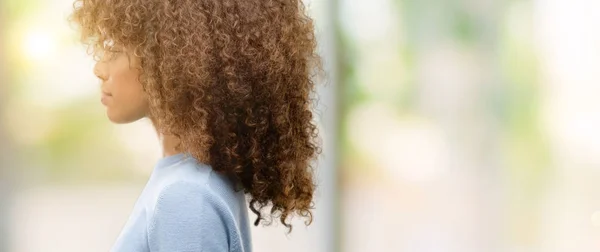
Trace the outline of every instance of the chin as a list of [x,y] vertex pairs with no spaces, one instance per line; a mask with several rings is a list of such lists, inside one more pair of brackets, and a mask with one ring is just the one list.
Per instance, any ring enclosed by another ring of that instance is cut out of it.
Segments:
[[107,116],[110,121],[116,124],[126,124],[130,123],[135,122],[143,118],[144,118],[144,116],[130,115],[126,115],[115,113],[111,113],[111,111],[107,111]]

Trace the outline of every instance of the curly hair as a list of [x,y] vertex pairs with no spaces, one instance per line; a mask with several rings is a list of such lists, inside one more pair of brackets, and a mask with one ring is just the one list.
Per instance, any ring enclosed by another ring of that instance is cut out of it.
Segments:
[[180,150],[188,153],[200,161],[211,165],[214,170],[229,177],[239,190],[243,190],[250,198],[249,207],[257,216],[254,226],[262,222],[269,226],[274,216],[291,231],[289,218],[295,215],[305,218],[305,225],[312,223],[313,195],[315,188],[313,174],[315,157],[320,153],[317,128],[313,121],[314,75],[322,70],[320,59],[316,52],[316,42],[313,23],[301,0],[76,0],[71,18],[80,28],[82,42],[88,46],[88,52],[97,58],[115,46],[129,48],[129,54],[138,57],[141,62],[139,79],[148,97],[151,118],[160,132],[176,135],[180,140]]

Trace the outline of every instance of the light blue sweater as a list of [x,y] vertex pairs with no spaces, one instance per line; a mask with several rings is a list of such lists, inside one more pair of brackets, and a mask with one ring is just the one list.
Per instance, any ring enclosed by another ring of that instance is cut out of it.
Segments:
[[243,192],[236,192],[232,185],[226,177],[216,173],[207,165],[199,163],[189,155],[180,154],[159,160],[149,179],[147,184],[135,205],[132,213],[113,247],[111,252],[178,252],[182,251],[191,252],[222,252],[226,251],[237,252],[251,252],[251,238],[245,198]]

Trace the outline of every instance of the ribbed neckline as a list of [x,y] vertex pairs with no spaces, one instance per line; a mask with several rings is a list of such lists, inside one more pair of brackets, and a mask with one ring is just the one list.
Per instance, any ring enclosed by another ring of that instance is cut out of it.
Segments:
[[175,164],[185,159],[188,156],[184,153],[180,153],[178,154],[165,157],[164,157],[158,160],[156,164],[156,168],[158,169],[170,166]]

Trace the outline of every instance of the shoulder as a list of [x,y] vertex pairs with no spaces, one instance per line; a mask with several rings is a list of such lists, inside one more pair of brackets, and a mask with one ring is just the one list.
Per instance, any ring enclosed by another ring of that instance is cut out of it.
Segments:
[[157,174],[156,178],[152,184],[153,189],[153,193],[152,199],[149,203],[149,208],[153,214],[160,216],[172,211],[176,211],[180,212],[188,210],[198,212],[198,210],[205,212],[211,210],[216,210],[229,212],[234,204],[232,204],[238,196],[233,186],[226,177],[213,171],[209,165],[197,162],[194,158],[188,158],[177,164],[166,169],[159,170]]
[[159,190],[156,201],[156,208],[155,212],[172,207],[182,208],[191,207],[204,207],[208,203],[213,200],[214,195],[208,185],[203,181],[178,180],[172,181],[162,186]]
[[212,168],[208,165],[197,161],[191,157],[184,157],[181,161],[173,165],[166,167],[161,167],[155,171],[156,176],[159,183],[157,183],[162,190],[168,187],[174,187],[174,190],[179,190],[187,187],[184,185],[180,185],[180,182],[185,182],[193,184],[196,183],[200,185],[207,183],[209,179],[213,174]]
[[[163,187],[158,196],[151,221],[148,229],[150,245],[159,251],[181,251],[178,249],[183,249],[186,251],[195,251],[196,247],[218,246],[227,245],[227,237],[226,224],[223,220],[225,210],[222,205],[207,184],[189,181],[176,181]],[[177,246],[185,246],[185,248],[181,248]]]

